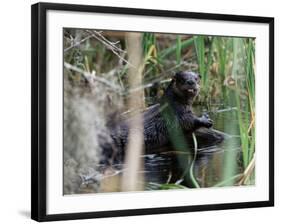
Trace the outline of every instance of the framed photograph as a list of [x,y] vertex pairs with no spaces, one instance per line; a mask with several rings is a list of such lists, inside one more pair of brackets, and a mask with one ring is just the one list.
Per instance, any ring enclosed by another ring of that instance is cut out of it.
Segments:
[[45,221],[138,215],[228,209],[274,206],[274,18],[158,10],[46,3],[32,4],[32,202],[31,215],[34,220]]

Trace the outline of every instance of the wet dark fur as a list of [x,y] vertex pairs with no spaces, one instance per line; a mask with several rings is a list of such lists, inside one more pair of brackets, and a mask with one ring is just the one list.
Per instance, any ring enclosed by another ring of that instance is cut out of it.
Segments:
[[[192,104],[193,100],[199,92],[200,86],[199,87],[200,78],[198,74],[191,72],[179,72],[174,77],[166,89],[164,94],[160,101],[160,103],[152,106],[145,110],[142,114],[144,122],[144,144],[146,153],[158,152],[174,144],[170,139],[170,133],[180,130],[182,131],[178,133],[183,133],[187,140],[190,141],[191,133],[201,128],[209,128],[212,126],[212,122],[206,114],[198,118],[192,111]],[[135,119],[134,118],[125,119],[110,127],[112,142],[103,145],[103,152],[104,158],[101,163],[110,164],[118,163],[123,160],[128,140],[129,129],[128,126],[130,119]],[[217,140],[218,140],[213,132],[210,136]]]

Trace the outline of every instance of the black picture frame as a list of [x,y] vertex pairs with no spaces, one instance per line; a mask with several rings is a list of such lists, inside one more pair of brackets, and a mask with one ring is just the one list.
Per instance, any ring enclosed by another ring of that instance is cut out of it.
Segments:
[[[31,93],[32,99],[31,112],[32,139],[31,172],[32,179],[31,182],[31,218],[37,221],[47,221],[109,217],[155,214],[215,210],[274,206],[274,18],[266,17],[262,17],[201,13],[177,11],[169,11],[145,9],[110,7],[67,4],[45,3],[37,3],[32,6],[31,29],[32,40],[31,57],[32,61],[31,70],[32,74]],[[47,36],[46,25],[46,14],[48,10],[57,10],[93,13],[104,13],[130,15],[177,18],[185,18],[224,21],[264,23],[269,25],[269,78],[269,161],[269,200],[252,202],[199,205],[193,206],[188,206],[166,207],[123,210],[60,214],[54,214],[50,215],[46,213],[46,174],[46,147],[47,143],[46,132],[47,124],[46,83],[46,40]]]

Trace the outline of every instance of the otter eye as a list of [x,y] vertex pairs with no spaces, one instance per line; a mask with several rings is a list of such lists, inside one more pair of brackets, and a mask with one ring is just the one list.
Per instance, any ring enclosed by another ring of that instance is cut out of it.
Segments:
[[176,80],[181,84],[184,84],[185,83],[185,79],[179,78],[181,79]]

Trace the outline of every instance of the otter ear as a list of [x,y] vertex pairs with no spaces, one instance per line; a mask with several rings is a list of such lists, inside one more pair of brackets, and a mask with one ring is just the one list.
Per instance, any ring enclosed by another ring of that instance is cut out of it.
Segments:
[[180,79],[181,75],[182,75],[182,71],[179,71],[178,73],[177,71],[173,77],[173,81],[174,79],[175,81]]
[[178,72],[177,72],[173,74],[172,78],[172,82],[175,82],[177,78],[178,74]]

